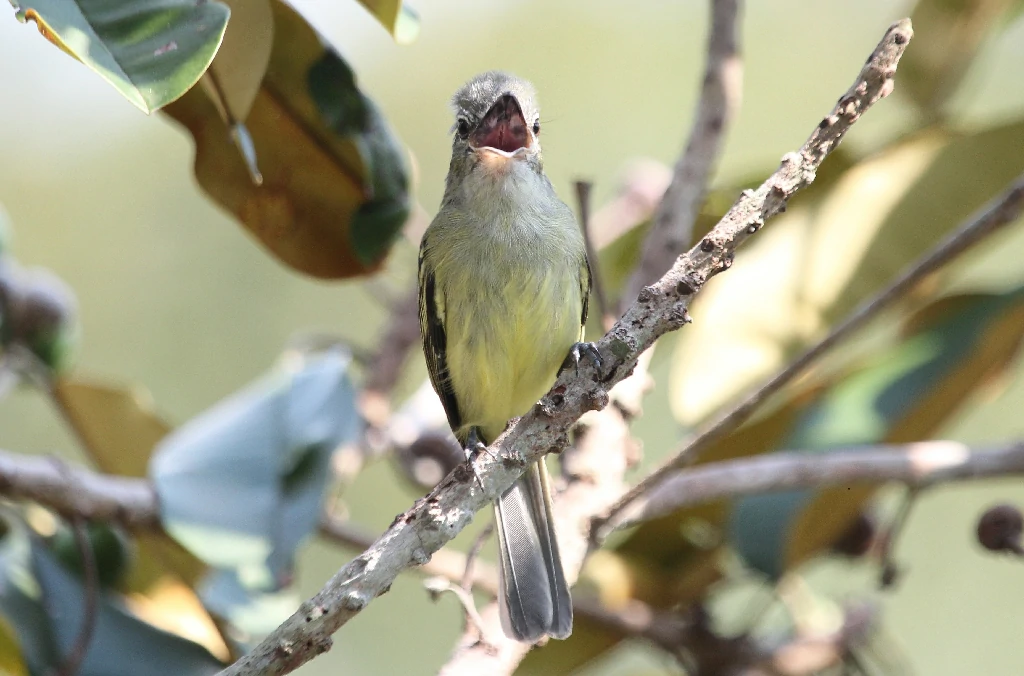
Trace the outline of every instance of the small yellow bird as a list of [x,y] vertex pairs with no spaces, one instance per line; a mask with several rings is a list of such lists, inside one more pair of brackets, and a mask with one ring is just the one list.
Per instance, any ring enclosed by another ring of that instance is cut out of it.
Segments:
[[[577,361],[583,351],[597,359],[593,346],[579,342],[587,316],[591,279],[584,241],[571,209],[559,199],[542,169],[539,113],[535,92],[530,83],[503,72],[486,72],[472,79],[455,94],[452,157],[440,210],[423,237],[419,259],[419,315],[422,340],[431,381],[444,406],[450,426],[469,456],[502,433],[511,419],[524,414],[550,389],[568,356]],[[572,630],[572,606],[554,531],[547,469],[542,459],[494,503],[500,551],[500,603],[504,632],[519,641],[535,642],[545,635],[566,639]]]

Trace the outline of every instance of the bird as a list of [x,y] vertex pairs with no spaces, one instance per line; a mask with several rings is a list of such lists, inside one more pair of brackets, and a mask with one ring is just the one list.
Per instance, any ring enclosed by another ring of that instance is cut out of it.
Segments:
[[[453,97],[452,155],[440,208],[422,238],[419,256],[419,316],[422,342],[430,379],[444,407],[450,427],[470,460],[505,430],[510,421],[527,413],[554,383],[562,367],[588,355],[599,369],[600,358],[592,344],[582,342],[592,278],[584,239],[571,210],[558,196],[544,172],[540,141],[541,126],[536,91],[530,83],[504,71],[488,71],[471,78]],[[572,602],[561,561],[552,517],[549,474],[542,458],[493,503],[499,548],[499,608],[504,633],[515,640],[533,643],[546,636],[564,640],[572,631]]]

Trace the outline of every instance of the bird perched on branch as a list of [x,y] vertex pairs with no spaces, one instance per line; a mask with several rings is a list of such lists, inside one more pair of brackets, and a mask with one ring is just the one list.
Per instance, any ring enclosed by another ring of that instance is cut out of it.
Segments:
[[[470,458],[504,431],[510,419],[525,414],[551,388],[563,363],[585,353],[596,359],[592,345],[579,342],[587,315],[591,280],[584,240],[570,208],[560,200],[543,171],[540,141],[540,120],[535,91],[530,83],[503,72],[486,72],[472,79],[455,94],[452,157],[440,210],[423,237],[419,259],[419,314],[422,340],[431,381],[443,403],[451,428]],[[494,503],[500,553],[500,605],[504,632],[514,639],[533,642],[546,635],[566,639],[572,629],[572,606],[554,531],[547,468],[541,459]]]

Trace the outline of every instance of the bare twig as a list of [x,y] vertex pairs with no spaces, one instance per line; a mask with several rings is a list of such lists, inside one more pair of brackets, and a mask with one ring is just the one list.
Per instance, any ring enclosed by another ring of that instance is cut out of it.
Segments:
[[896,582],[900,572],[899,567],[896,563],[894,557],[895,546],[907,523],[913,506],[920,494],[920,487],[910,485],[902,497],[898,508],[881,538],[879,557],[880,567],[879,582],[881,588],[888,588]]
[[618,193],[593,214],[591,232],[594,248],[601,250],[634,228],[651,219],[671,179],[671,170],[663,164],[651,159],[634,160],[624,169]]
[[902,482],[918,488],[942,482],[1024,473],[1024,439],[993,448],[976,450],[956,442],[932,441],[890,446],[869,446],[838,450],[825,453],[782,452],[703,465],[681,471],[660,485],[644,499],[636,501],[625,519],[617,525],[623,528],[666,515],[680,509],[715,500],[753,494],[811,487],[842,486],[858,483]]
[[109,476],[57,464],[50,458],[24,456],[0,450],[0,494],[10,498],[31,500],[47,506],[68,517],[76,516],[91,521],[107,521],[118,522],[133,528],[159,527],[159,507],[154,489],[147,481],[134,478]]
[[[473,469],[461,465],[430,493],[397,518],[370,548],[336,573],[314,597],[300,605],[299,609],[243,658],[220,673],[226,676],[288,673],[330,648],[333,632],[350,620],[377,596],[385,592],[403,569],[424,563],[468,524],[473,515],[514,483],[527,467],[548,452],[565,447],[568,429],[586,412],[606,406],[609,388],[630,375],[639,356],[662,335],[686,324],[688,304],[707,279],[730,267],[736,249],[783,208],[787,200],[813,180],[817,168],[854,122],[873,104],[892,91],[896,66],[913,33],[908,19],[892,24],[848,91],[798,152],[785,155],[779,169],[756,191],[747,191],[697,247],[682,255],[661,279],[641,291],[636,301],[603,339],[595,343],[603,364],[600,373],[589,363],[562,372],[551,391],[532,409],[492,444],[489,453],[479,454]],[[563,562],[574,578],[584,558],[570,562],[564,555]]]
[[610,307],[604,289],[601,268],[594,243],[590,214],[590,199],[592,183],[588,181],[579,180],[574,182],[577,199],[579,218],[579,223],[584,239],[591,276],[592,289],[602,323],[602,330],[608,330],[613,323],[615,318],[610,315]]
[[476,607],[472,593],[458,584],[444,577],[438,576],[426,580],[424,584],[427,590],[435,600],[446,591],[453,594],[458,600],[465,614],[467,627],[478,636],[478,640],[489,645],[491,641],[490,630],[481,617]]
[[87,523],[81,516],[73,516],[69,522],[82,563],[83,572],[84,600],[81,625],[74,643],[60,667],[56,671],[57,676],[74,676],[79,670],[86,656],[93,637],[98,616],[99,584],[97,567],[92,547],[87,535]]
[[663,197],[644,245],[641,261],[624,289],[622,303],[631,303],[643,286],[658,278],[670,267],[676,256],[691,243],[693,227],[699,213],[710,177],[719,156],[725,132],[739,106],[742,93],[742,64],[739,45],[740,36],[738,16],[741,10],[742,0],[711,0],[711,29],[709,33],[705,73],[695,118],[685,150],[675,166],[672,181]]
[[1003,193],[967,220],[965,224],[907,270],[877,295],[863,303],[828,335],[740,403],[706,425],[682,446],[678,452],[627,492],[605,516],[595,522],[595,533],[614,522],[629,504],[665,481],[680,468],[696,459],[702,451],[750,418],[759,406],[793,380],[833,347],[857,331],[928,276],[938,270],[982,240],[1018,218],[1024,209],[1024,174]]

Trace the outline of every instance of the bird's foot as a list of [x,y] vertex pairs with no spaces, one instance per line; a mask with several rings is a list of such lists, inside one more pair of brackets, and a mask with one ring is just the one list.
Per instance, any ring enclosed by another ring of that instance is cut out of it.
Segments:
[[566,360],[567,363],[571,363],[574,366],[577,376],[579,372],[579,362],[584,357],[590,360],[600,376],[602,364],[599,352],[593,342],[577,342],[572,346]]
[[484,443],[480,440],[477,428],[474,426],[471,430],[464,447],[465,456],[481,488],[483,489],[483,483],[473,461],[479,453],[483,452],[496,459],[497,456],[488,449]]

